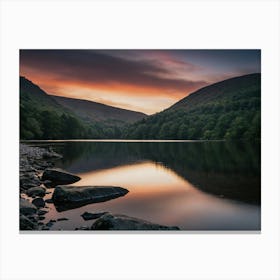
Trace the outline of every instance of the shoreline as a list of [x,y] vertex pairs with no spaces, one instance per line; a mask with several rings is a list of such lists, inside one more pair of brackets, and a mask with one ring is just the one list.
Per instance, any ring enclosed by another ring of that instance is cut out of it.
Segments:
[[51,221],[44,223],[44,216],[48,211],[48,206],[46,206],[46,200],[43,199],[45,195],[50,193],[41,178],[41,176],[45,169],[54,166],[54,161],[63,157],[49,148],[49,149],[38,147],[34,147],[21,143],[20,144],[20,182],[20,211],[19,215],[20,223],[19,230],[49,230],[51,225]]

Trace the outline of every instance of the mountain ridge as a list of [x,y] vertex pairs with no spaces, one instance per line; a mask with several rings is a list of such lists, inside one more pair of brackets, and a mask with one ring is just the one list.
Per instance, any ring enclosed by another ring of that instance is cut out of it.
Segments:
[[[224,80],[202,88],[183,98],[165,110],[150,116],[137,112],[110,106],[100,103],[78,99],[71,99],[63,97],[53,97],[49,95],[36,85],[22,77],[20,78],[21,88],[20,96],[21,118],[21,139],[75,139],[79,138],[106,139],[163,139],[194,140],[198,139],[211,140],[236,139],[260,139],[261,127],[260,128],[261,115],[261,73],[253,73]],[[133,117],[140,118],[135,123]]]
[[261,73],[254,73],[232,78],[209,85],[198,90],[183,98],[168,108],[158,113],[139,121],[125,131],[123,137],[130,139],[169,139],[194,140],[198,139],[211,140],[238,139],[260,139],[261,99]]
[[[203,95],[204,100],[205,102],[205,94],[209,89],[210,88],[214,90],[215,89],[219,90],[219,88],[223,87],[228,84],[234,82],[242,80],[244,83],[244,79],[260,79],[261,75],[261,73],[252,73],[244,75],[234,77],[211,84],[201,88],[191,93],[185,97],[181,99],[174,104],[172,105],[168,108],[163,111],[186,105],[186,101],[190,101],[190,99]],[[237,90],[240,90],[240,84],[236,85],[238,86]],[[224,92],[219,92],[220,95]],[[246,84],[246,88],[248,89],[248,87]],[[216,98],[219,96],[215,96]]]
[[[95,118],[96,120],[103,121],[107,119],[112,119],[121,121],[126,122],[133,122],[138,120],[147,116],[147,115],[141,112],[134,111],[120,108],[93,101],[86,100],[66,97],[51,95],[51,96],[56,102],[69,109],[73,111],[78,115],[83,118]],[[106,114],[110,114],[109,118]]]
[[[65,102],[58,102],[58,98],[54,98],[37,85],[25,77],[20,76],[20,138],[24,140],[51,139],[66,139],[89,138],[97,138],[95,139],[105,138],[120,137],[121,131],[121,127],[140,119],[147,115],[140,113],[106,105],[101,103],[97,105],[93,102],[80,100],[80,102],[75,100],[69,99],[73,106],[65,106],[66,97],[62,100]],[[99,109],[92,113],[87,110],[84,116],[78,109],[77,103],[88,104]]]

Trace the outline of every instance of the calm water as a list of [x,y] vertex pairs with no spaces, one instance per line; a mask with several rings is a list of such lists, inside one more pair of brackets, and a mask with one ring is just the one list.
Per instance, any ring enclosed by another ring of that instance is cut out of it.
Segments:
[[128,189],[129,193],[125,196],[105,202],[92,204],[68,211],[58,212],[53,204],[48,204],[50,211],[46,216],[46,220],[65,217],[70,220],[55,223],[51,229],[73,230],[77,227],[91,225],[94,221],[84,221],[80,215],[86,211],[91,212],[102,212],[107,211],[117,214],[123,214],[160,224],[180,227],[185,230],[260,230],[260,143],[224,142],[147,142],[60,142],[58,143],[45,143],[40,145],[50,145],[57,151],[63,154],[63,159],[55,165],[78,175],[83,179],[73,185],[77,187],[87,185],[121,186]]

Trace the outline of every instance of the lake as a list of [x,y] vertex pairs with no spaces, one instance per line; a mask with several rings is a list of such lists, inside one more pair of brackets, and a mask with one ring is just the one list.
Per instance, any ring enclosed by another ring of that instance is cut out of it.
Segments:
[[46,220],[65,217],[70,220],[57,222],[52,226],[51,230],[72,230],[79,227],[92,225],[93,221],[84,221],[81,215],[86,211],[95,213],[108,211],[114,214],[122,214],[146,220],[154,223],[171,226],[177,226],[183,230],[252,230],[256,231],[261,229],[261,200],[260,143],[213,141],[176,141],[137,142],[87,141],[35,143],[39,146],[50,146],[56,151],[63,155],[63,159],[56,162],[56,166],[76,174],[83,179],[73,185],[77,187],[86,185],[99,186],[118,186],[128,189],[129,193],[124,196],[104,202],[91,204],[78,208],[65,211],[61,211],[52,204],[48,204],[50,210],[46,215]]

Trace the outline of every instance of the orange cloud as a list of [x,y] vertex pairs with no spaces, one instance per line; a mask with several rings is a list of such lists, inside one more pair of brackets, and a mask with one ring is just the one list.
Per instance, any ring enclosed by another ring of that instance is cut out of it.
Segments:
[[99,102],[127,109],[141,111],[150,114],[163,110],[192,92],[211,83],[242,74],[257,72],[260,70],[260,50],[255,50],[20,50],[20,74],[32,81],[50,94]]

